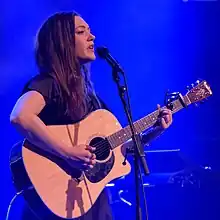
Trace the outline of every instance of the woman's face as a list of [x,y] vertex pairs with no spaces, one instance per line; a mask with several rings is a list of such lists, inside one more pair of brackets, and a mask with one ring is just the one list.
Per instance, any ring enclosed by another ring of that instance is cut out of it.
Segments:
[[95,36],[91,34],[90,29],[87,23],[79,16],[75,16],[75,42],[76,56],[81,64],[84,64],[91,61],[95,60],[94,46],[94,42]]

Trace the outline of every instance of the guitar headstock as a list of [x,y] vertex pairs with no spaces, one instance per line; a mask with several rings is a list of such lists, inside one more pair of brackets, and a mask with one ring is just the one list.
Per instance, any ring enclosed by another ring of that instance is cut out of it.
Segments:
[[210,87],[206,81],[202,81],[202,82],[197,81],[195,86],[191,89],[190,89],[186,95],[190,101],[192,103],[196,103],[202,101],[212,95],[212,91]]

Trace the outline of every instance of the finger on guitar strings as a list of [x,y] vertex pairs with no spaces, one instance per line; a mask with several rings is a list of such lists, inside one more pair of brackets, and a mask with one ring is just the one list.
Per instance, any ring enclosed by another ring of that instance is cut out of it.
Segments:
[[91,152],[94,152],[96,149],[97,148],[87,145],[86,148],[88,150]]
[[169,115],[167,115],[163,116],[163,117],[167,125],[169,123],[170,119]]
[[94,166],[90,164],[85,164],[87,163],[83,164],[82,163],[81,169],[85,171],[89,171],[90,168],[91,170]]
[[161,118],[162,114],[161,116],[162,113],[162,110],[160,104],[157,104],[158,114],[159,112],[158,117],[159,118]]
[[161,124],[163,128],[167,128],[168,124],[166,122],[164,118],[161,118]]
[[92,159],[94,160],[90,160],[90,165],[95,165],[96,164],[96,160]]
[[84,161],[85,162],[88,164],[90,163],[91,159],[91,157],[86,157],[83,159]]

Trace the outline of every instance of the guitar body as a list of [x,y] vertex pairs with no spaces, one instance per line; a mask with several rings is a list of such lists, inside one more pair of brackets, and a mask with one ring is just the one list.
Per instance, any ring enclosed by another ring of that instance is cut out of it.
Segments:
[[[99,154],[100,150],[98,148],[100,144],[104,142],[104,138],[121,129],[121,126],[117,119],[109,112],[105,110],[98,110],[93,112],[86,118],[78,123],[72,125],[48,126],[52,133],[69,145],[76,147],[81,144],[84,144],[97,146],[96,154],[97,162],[93,169],[83,172],[71,168],[63,161],[59,158],[49,155],[45,152],[41,152],[38,148],[25,141],[22,148],[22,156],[25,169],[32,184],[37,194],[49,210],[57,216],[68,219],[73,219],[81,216],[88,212],[95,202],[100,194],[107,184],[113,180],[130,172],[131,168],[129,163],[122,165],[124,158],[124,154],[122,146],[118,146],[114,150],[110,149]],[[29,196],[25,196],[26,200],[29,200]]]

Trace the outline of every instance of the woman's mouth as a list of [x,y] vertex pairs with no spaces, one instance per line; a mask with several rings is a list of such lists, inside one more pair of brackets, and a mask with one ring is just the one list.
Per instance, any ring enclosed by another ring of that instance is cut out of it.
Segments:
[[91,45],[87,48],[90,50],[94,52],[94,45]]

